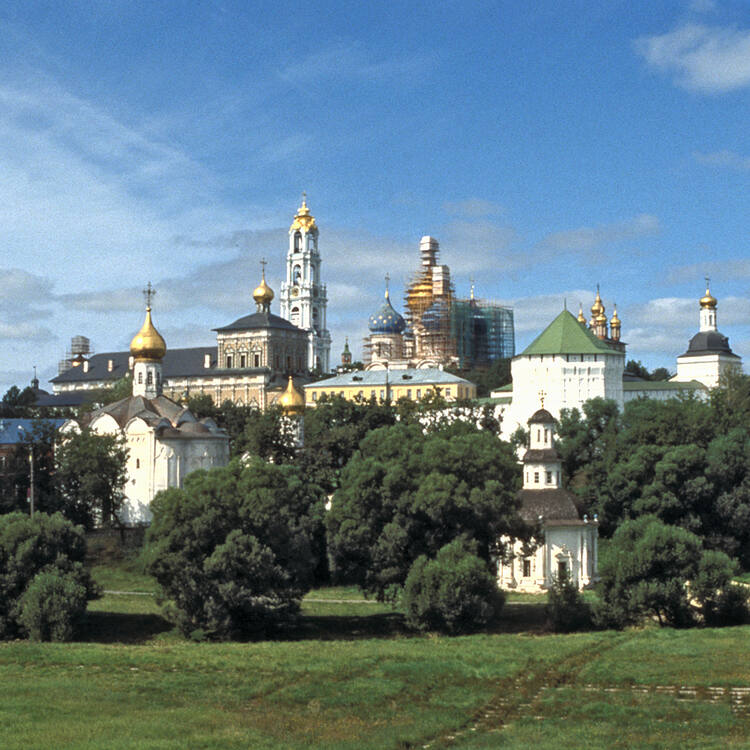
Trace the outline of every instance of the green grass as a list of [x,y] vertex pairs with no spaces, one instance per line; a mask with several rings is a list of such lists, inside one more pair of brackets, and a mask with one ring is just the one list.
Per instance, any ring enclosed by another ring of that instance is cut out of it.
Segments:
[[[411,747],[502,748],[750,748],[750,713],[733,713],[727,695],[711,703],[708,688],[750,686],[750,627],[677,631],[653,627],[616,632],[552,635],[545,630],[545,596],[510,594],[500,621],[487,633],[454,638],[412,635],[391,607],[365,601],[355,587],[316,588],[304,599],[299,625],[274,640],[227,644],[187,642],[164,618],[153,595],[107,595],[90,604],[88,621],[77,642],[68,644],[2,643],[0,647],[0,733],[2,749],[49,748],[62,750],[208,748],[308,748],[400,750]],[[127,554],[114,561],[104,554],[90,561],[95,578],[108,590],[154,592],[154,581],[142,573],[137,557]],[[699,692],[694,701],[658,688],[691,686]]]

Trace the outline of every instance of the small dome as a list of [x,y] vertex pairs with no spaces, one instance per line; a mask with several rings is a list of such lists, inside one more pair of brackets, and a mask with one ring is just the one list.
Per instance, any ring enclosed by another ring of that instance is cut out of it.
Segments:
[[130,353],[137,360],[161,360],[164,356],[166,352],[166,342],[153,325],[151,317],[151,306],[146,307],[146,316],[143,324],[140,330],[132,340],[130,346]]
[[294,387],[293,378],[289,376],[288,384],[286,389],[279,399],[278,402],[282,410],[286,414],[291,414],[300,413],[304,410],[305,404],[305,397]]
[[290,231],[300,230],[308,232],[317,232],[315,220],[306,204],[306,196],[304,193],[302,203],[295,216],[290,228]]
[[715,297],[712,296],[709,290],[709,286],[707,282],[707,286],[705,294],[700,300],[700,307],[704,309],[715,309],[717,305],[717,301]]
[[614,328],[618,328],[621,326],[621,322],[617,314],[617,310],[615,305],[613,314],[610,320],[610,327]]
[[578,322],[585,325],[586,323],[586,319],[583,313],[582,304],[582,302],[579,306],[579,313],[577,318]]
[[392,307],[389,296],[388,290],[386,290],[384,302],[378,310],[369,317],[368,324],[369,330],[373,333],[385,333],[398,334],[402,333],[406,325],[403,317]]
[[264,272],[263,273],[261,284],[253,291],[253,298],[258,305],[270,304],[274,297],[274,291],[267,285]]
[[528,421],[528,424],[536,423],[547,424],[555,424],[555,418],[545,408],[541,408],[532,415]]

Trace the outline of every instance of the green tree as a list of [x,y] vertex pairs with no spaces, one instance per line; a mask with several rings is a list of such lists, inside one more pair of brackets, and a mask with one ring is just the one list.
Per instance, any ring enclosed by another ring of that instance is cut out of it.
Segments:
[[33,389],[29,385],[22,390],[13,384],[7,391],[0,402],[0,418],[26,418],[35,416],[36,395]]
[[241,637],[266,632],[287,622],[296,615],[302,597],[309,588],[316,561],[313,546],[316,525],[321,524],[324,496],[320,489],[310,483],[296,466],[271,464],[255,457],[243,462],[235,459],[227,467],[206,471],[196,471],[186,477],[184,489],[172,489],[159,493],[151,504],[153,520],[147,534],[148,567],[160,585],[171,618],[186,635],[220,638]]
[[123,488],[127,479],[126,468],[128,451],[121,436],[97,434],[85,428],[79,433],[69,433],[61,438],[55,452],[55,482],[59,508],[68,519],[91,530],[97,523],[112,523],[117,521],[117,513],[124,499]]
[[241,456],[247,453],[277,463],[288,463],[295,458],[297,450],[292,429],[289,422],[278,405],[272,405],[262,411],[256,409],[251,412],[244,421],[243,429],[236,437],[232,443],[232,455]]
[[498,588],[496,579],[488,567],[487,562],[476,555],[476,545],[459,538],[439,549],[433,560],[424,555],[415,560],[405,581],[402,602],[407,624],[414,629],[425,631],[439,631],[453,634],[475,630],[484,626],[499,614],[504,602],[504,595]]
[[433,558],[440,548],[460,537],[476,542],[478,556],[488,564],[492,556],[504,553],[500,542],[504,534],[524,539],[531,533],[518,515],[517,489],[520,479],[515,457],[508,444],[489,433],[462,421],[427,435],[417,424],[399,424],[374,430],[361,442],[358,450],[344,468],[327,519],[329,557],[333,573],[340,578],[356,581],[365,591],[381,600],[394,601],[403,586],[413,562],[421,555]]
[[67,639],[84,614],[86,601],[98,597],[98,590],[83,565],[86,547],[83,531],[58,513],[53,515],[38,513],[32,518],[23,513],[11,513],[0,516],[0,638],[10,638],[29,633],[39,639]]
[[[718,551],[704,550],[701,539],[696,535],[682,528],[665,524],[654,516],[646,515],[637,519],[624,522],[616,531],[606,552],[602,557],[600,569],[603,604],[600,614],[605,624],[621,626],[630,623],[636,623],[648,616],[653,616],[663,625],[682,627],[694,624],[696,612],[710,619],[731,583],[734,564],[727,555]],[[697,610],[691,606],[691,598],[696,598]]]

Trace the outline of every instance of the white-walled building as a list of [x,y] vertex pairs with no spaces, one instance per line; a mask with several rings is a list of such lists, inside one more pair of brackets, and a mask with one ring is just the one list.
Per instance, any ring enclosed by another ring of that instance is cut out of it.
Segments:
[[80,430],[83,425],[100,434],[122,435],[129,452],[126,483],[124,491],[126,498],[119,515],[122,522],[129,525],[148,524],[151,519],[150,504],[157,492],[172,487],[181,487],[187,474],[199,468],[207,469],[225,465],[229,459],[229,437],[210,419],[198,420],[188,409],[163,395],[161,362],[166,352],[165,341],[152,324],[150,303],[143,326],[131,342],[130,352],[134,359],[132,395],[94,411],[81,424],[71,419],[62,427],[62,433]]
[[502,435],[508,437],[520,426],[524,426],[529,413],[533,413],[542,398],[551,414],[557,418],[563,408],[581,408],[586,401],[598,397],[614,400],[621,409],[623,405],[623,375],[625,363],[625,346],[618,340],[600,338],[582,321],[574,316],[564,309],[521,354],[513,358],[511,363],[512,391],[502,393],[512,398],[510,404],[502,410]]
[[321,259],[318,247],[318,228],[304,198],[289,229],[289,245],[286,262],[286,280],[281,284],[280,303],[280,316],[308,333],[307,369],[312,372],[330,373],[330,359],[331,337],[327,327],[327,288],[321,281]]
[[721,379],[731,370],[741,371],[742,361],[740,357],[732,352],[728,342],[728,338],[719,332],[717,326],[717,299],[711,295],[707,279],[705,295],[699,300],[699,332],[694,335],[689,343],[688,350],[677,358],[677,373],[671,380],[675,382],[697,381],[709,389],[719,385]]
[[522,542],[514,542],[511,561],[498,563],[498,581],[501,588],[530,592],[540,592],[549,588],[555,580],[565,573],[580,590],[598,581],[598,521],[580,515],[577,495],[561,487],[561,462],[554,443],[555,418],[543,407],[528,420],[529,434],[529,446],[523,458],[523,488],[519,493],[522,517],[527,523],[538,526],[539,535],[535,552],[526,555]]

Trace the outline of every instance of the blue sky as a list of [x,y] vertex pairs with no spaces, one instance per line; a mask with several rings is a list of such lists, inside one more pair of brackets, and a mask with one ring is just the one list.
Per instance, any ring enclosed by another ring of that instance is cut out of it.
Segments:
[[348,335],[356,355],[369,313],[380,303],[386,271],[397,300],[417,267],[419,238],[428,233],[441,241],[441,261],[450,265],[458,294],[467,295],[473,277],[477,295],[514,306],[518,352],[567,304],[576,313],[580,300],[588,310],[599,282],[608,314],[616,301],[630,358],[672,369],[698,324],[697,302],[707,274],[719,303],[719,325],[738,354],[750,358],[750,2],[743,0],[468,2],[391,3],[297,2],[6,2],[0,8],[0,237],[4,251],[0,263],[0,389],[27,383],[36,364],[42,380],[52,377],[72,335],[89,335],[97,352],[124,349],[142,321],[142,289],[149,280],[158,288],[153,317],[171,347],[210,344],[213,329],[251,311],[261,256],[269,259],[268,280],[279,291],[290,222],[304,189],[318,222],[335,359]]

